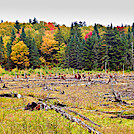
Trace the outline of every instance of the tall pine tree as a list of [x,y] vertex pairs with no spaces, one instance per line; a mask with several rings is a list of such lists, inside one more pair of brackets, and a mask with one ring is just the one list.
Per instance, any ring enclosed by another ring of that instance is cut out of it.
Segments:
[[19,33],[19,31],[21,28],[19,23],[17,19],[16,22],[14,26],[17,30],[17,33]]
[[4,45],[3,41],[2,36],[0,36],[0,65],[2,65],[4,61],[4,46],[3,43]]
[[82,36],[81,31],[78,24],[76,23],[78,22],[73,22],[75,23],[72,23],[71,27],[70,36],[70,40],[67,46],[66,53],[66,59],[65,63],[66,62],[65,64],[69,67],[80,69],[81,67],[81,65],[80,64],[82,59],[81,58],[81,54],[80,52],[82,40]]
[[98,65],[98,49],[97,51],[98,45],[98,38],[96,33],[95,32],[94,30],[91,37],[90,38],[90,34],[85,44],[84,51],[84,58],[85,62],[84,63],[84,67],[86,70],[90,70],[97,69]]
[[7,48],[7,63],[6,67],[7,69],[11,69],[14,68],[14,64],[11,59],[11,55],[12,49],[11,50],[13,43],[14,39],[15,41],[16,35],[14,29],[12,29],[10,40],[10,42],[8,42],[6,46]]
[[30,67],[34,68],[34,69],[40,66],[39,54],[38,49],[35,42],[34,38],[33,37],[30,48],[29,49],[29,55]]
[[23,41],[25,45],[26,43],[26,34],[23,26],[22,31],[20,35],[20,41]]

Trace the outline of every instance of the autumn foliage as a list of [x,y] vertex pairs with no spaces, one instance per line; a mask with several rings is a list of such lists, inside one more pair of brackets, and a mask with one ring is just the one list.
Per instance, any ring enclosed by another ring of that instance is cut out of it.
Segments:
[[13,46],[12,45],[12,50],[11,57],[12,61],[19,66],[26,67],[30,66],[29,65],[29,61],[28,56],[29,54],[27,46],[25,45],[23,41],[21,41],[19,42]]

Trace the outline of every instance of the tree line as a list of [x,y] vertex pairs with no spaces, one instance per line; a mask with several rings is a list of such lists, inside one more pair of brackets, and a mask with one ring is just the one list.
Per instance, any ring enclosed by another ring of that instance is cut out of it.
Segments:
[[64,25],[60,26],[54,22],[53,23],[49,22],[47,23],[43,21],[38,22],[35,17],[32,22],[31,18],[28,23],[19,23],[17,20],[15,23],[11,22],[0,22],[0,63],[2,67],[8,70],[12,69],[17,67],[18,69],[33,68],[33,69],[38,68],[41,66],[46,66],[50,67],[59,66],[65,68],[69,68],[69,67],[77,69],[94,70],[103,70],[105,67],[111,70],[122,70],[123,66],[124,66],[126,70],[132,70],[134,67],[133,54],[134,54],[133,50],[134,28],[134,24],[131,26],[127,25],[125,26],[121,26],[113,27],[112,24],[106,27],[97,23],[93,26],[87,26],[85,22],[73,22],[69,28]]

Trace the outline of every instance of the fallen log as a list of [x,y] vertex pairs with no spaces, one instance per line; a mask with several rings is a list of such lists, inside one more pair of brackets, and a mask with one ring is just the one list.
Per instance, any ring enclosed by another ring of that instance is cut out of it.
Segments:
[[53,91],[60,92],[62,94],[66,93],[65,92],[58,89],[53,89],[47,86],[46,86],[42,88],[44,91],[50,91],[48,90]]
[[23,96],[17,93],[6,93],[4,94],[0,94],[0,97],[13,97],[22,98]]
[[93,128],[86,124],[82,121],[79,119],[72,116],[64,111],[59,107],[53,106],[55,105],[50,105],[50,108],[55,110],[55,111],[59,113],[66,118],[74,122],[78,123],[78,124],[83,126],[88,129],[88,130],[91,134],[92,131],[94,134],[101,134],[101,133]]
[[113,80],[111,75],[110,74],[110,79],[109,80],[111,83],[111,87],[115,100],[115,102],[119,102],[123,104],[130,105],[124,101],[122,101],[120,93],[114,90],[113,85]]
[[88,118],[84,116],[79,113],[78,113],[75,111],[68,109],[69,112],[72,112],[76,114],[77,115],[78,115],[84,119],[91,122],[91,123],[100,127],[101,126],[97,124],[92,121]]
[[116,116],[112,116],[109,118],[118,118],[119,117],[129,119],[134,119],[134,115],[123,115],[119,116],[120,115]]
[[[31,111],[35,110],[39,110],[43,109],[48,110],[49,109],[53,109],[58,113],[59,113],[66,118],[73,122],[79,123],[78,124],[83,126],[88,129],[88,130],[91,134],[93,132],[95,134],[101,134],[101,133],[88,125],[79,119],[72,116],[61,109],[61,108],[54,105],[50,105],[50,107],[46,104],[41,101],[42,102],[35,103],[37,102],[33,102],[30,104],[29,102],[28,105],[23,109],[26,110],[31,110]],[[86,117],[85,119],[87,119]]]

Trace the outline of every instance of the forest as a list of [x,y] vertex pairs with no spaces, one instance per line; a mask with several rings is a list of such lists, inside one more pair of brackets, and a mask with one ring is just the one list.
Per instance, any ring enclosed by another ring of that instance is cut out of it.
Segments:
[[101,71],[106,68],[110,70],[115,71],[122,70],[124,66],[124,70],[133,70],[134,66],[133,57],[134,52],[133,51],[134,29],[134,22],[131,27],[130,25],[120,26],[115,27],[111,24],[107,26],[104,26],[100,24],[96,24],[87,26],[86,22],[72,22],[68,28],[66,25],[60,25],[55,22],[52,22],[38,21],[35,17],[32,21],[30,18],[28,23],[21,23],[17,20],[14,22],[10,22],[6,21],[6,22],[1,21],[0,26],[0,61],[1,67],[7,70],[11,70],[15,68],[22,69],[26,69],[33,68],[31,69],[39,68],[42,66],[46,66],[50,68],[55,67],[69,68],[89,70],[96,70]]
[[133,48],[134,34],[134,22],[131,27],[130,25],[113,26],[113,24],[106,26],[101,24],[87,25],[86,22],[72,22],[69,27],[65,25],[60,25],[55,22],[38,21],[35,17],[32,21],[30,18],[28,23],[22,23],[17,20],[14,22],[3,22],[1,19],[0,28],[0,134],[80,134],[134,134],[134,54]]

